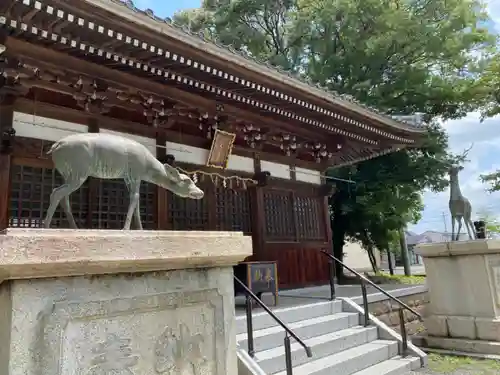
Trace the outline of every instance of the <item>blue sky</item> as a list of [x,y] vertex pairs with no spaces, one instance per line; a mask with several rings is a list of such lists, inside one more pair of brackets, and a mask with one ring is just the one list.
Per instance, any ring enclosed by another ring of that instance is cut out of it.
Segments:
[[[475,214],[486,212],[500,218],[500,193],[490,194],[485,191],[486,186],[479,181],[479,175],[488,172],[500,169],[500,117],[489,119],[481,123],[477,113],[471,113],[465,118],[443,124],[450,136],[450,147],[455,152],[460,152],[475,143],[468,156],[470,162],[465,165],[465,169],[460,173],[460,180],[463,194],[470,200]],[[422,219],[418,224],[408,228],[419,233],[428,230],[434,230],[441,231],[450,230],[450,219],[448,211],[449,191],[438,194],[427,192],[424,195],[425,208]],[[136,6],[142,9],[150,8],[160,17],[172,16],[175,12],[180,10],[199,7],[202,0],[179,0],[175,1],[155,0],[135,0]],[[491,25],[500,32],[500,0],[487,0],[488,9],[493,20]]]
[[172,16],[175,12],[180,10],[200,7],[202,0],[179,0],[175,1],[169,0],[137,0],[133,2],[138,8],[143,9],[152,9],[158,17],[163,17]]

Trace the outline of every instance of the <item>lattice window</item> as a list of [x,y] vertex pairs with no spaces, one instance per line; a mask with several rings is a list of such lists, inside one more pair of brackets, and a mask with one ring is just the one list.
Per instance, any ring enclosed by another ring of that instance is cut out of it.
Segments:
[[296,228],[297,238],[299,240],[323,240],[324,236],[322,228],[322,224],[323,220],[321,215],[322,211],[320,202],[318,198],[302,196],[294,196],[294,208]]
[[322,225],[323,222],[321,200],[315,197],[297,195],[290,191],[282,191],[270,189],[264,192],[264,201],[266,225],[266,236],[268,241],[323,241],[325,237]]
[[275,241],[294,241],[295,239],[294,217],[292,209],[292,196],[291,192],[272,190],[268,190],[264,192],[264,206],[266,225],[266,236],[268,240]]
[[[43,226],[43,220],[50,203],[50,196],[54,188],[62,185],[63,179],[56,170],[49,168],[34,167],[17,165],[13,165],[11,171],[11,190],[9,224],[12,227],[20,227],[31,228]],[[78,227],[85,227],[88,208],[88,185],[86,182],[81,188],[70,195],[70,202],[74,218]],[[53,217],[51,227],[58,228],[68,228],[69,224],[64,213],[59,205]]]
[[148,230],[154,230],[158,229],[156,221],[157,201],[157,186],[153,184],[149,183],[143,181],[141,185],[140,196],[140,210],[143,229]]
[[219,187],[217,187],[215,192],[216,198],[216,230],[225,231],[240,231],[246,234],[251,234],[251,220],[250,199],[248,190],[236,190]]
[[197,230],[201,231],[205,230],[209,230],[209,221],[208,198],[207,196],[200,200],[196,200],[177,196],[169,191],[167,196],[168,214],[169,225],[171,230]]
[[[97,198],[97,203],[94,207],[92,215],[92,227],[100,229],[122,229],[125,221],[130,201],[129,192],[123,180],[98,180]],[[156,186],[142,181],[140,192],[140,200],[139,204],[143,229],[156,229],[155,219],[156,203]],[[131,228],[135,229],[133,220]]]

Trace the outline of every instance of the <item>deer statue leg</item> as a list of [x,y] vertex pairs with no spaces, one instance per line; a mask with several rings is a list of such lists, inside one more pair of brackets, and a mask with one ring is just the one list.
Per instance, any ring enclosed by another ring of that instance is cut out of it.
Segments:
[[139,230],[143,230],[143,228],[140,213],[140,197],[138,201],[139,202],[137,202],[134,215],[138,231]]
[[475,229],[471,220],[472,219],[467,219],[466,218],[465,223],[468,233],[470,241],[476,239],[476,236]]
[[455,241],[458,241],[459,239],[460,233],[462,226],[462,222],[463,218],[464,217],[460,216],[458,218],[458,225]]
[[76,179],[67,179],[65,183],[59,187],[55,188],[51,194],[50,201],[50,205],[45,218],[44,223],[44,228],[49,228],[54,214],[57,207],[63,198],[64,199],[63,208],[72,228],[76,230],[76,224],[75,222],[69,206],[69,195],[73,192],[80,188],[87,178],[88,177]]
[[452,215],[451,220],[451,241],[454,241],[455,240],[454,235],[455,237],[455,216]]
[[[133,220],[135,221],[136,228],[139,230],[143,230],[140,213],[140,197],[136,205],[133,216]],[[125,182],[127,188],[129,192],[129,195],[132,190],[132,189],[129,182]]]
[[68,195],[61,199],[61,205],[68,221],[71,229],[78,229],[73,215],[72,212],[70,203],[69,199],[69,195]]
[[130,230],[132,219],[139,201],[140,193],[139,195],[140,189],[140,180],[138,181],[130,182],[126,182],[127,186],[129,186],[130,202],[125,222],[123,230]]

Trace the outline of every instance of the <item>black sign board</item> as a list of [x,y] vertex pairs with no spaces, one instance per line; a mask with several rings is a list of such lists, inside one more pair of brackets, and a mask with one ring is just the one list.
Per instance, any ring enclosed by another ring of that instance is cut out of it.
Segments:
[[[240,280],[244,282],[249,289],[260,298],[261,298],[262,293],[272,293],[275,299],[275,304],[277,304],[278,290],[278,285],[277,262],[244,262],[239,264],[235,268],[235,274]],[[239,288],[235,288],[235,293],[239,295],[242,291]]]

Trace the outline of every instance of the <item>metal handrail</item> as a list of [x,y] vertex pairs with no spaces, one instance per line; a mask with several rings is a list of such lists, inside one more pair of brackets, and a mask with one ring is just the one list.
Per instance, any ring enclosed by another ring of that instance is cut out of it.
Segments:
[[[364,315],[364,325],[367,326],[370,324],[368,300],[366,286],[368,284],[373,287],[393,301],[397,303],[401,308],[399,310],[399,319],[402,341],[402,345],[401,352],[403,356],[407,355],[408,349],[408,341],[403,308],[409,311],[417,317],[419,321],[423,321],[422,315],[395,296],[386,291],[370,280],[342,262],[333,255],[325,250],[321,250],[322,253],[330,258],[334,262],[338,263],[347,270],[355,275],[360,279],[362,292]],[[331,271],[330,280],[331,293],[332,299],[335,299],[335,294],[333,277],[334,277],[332,270],[334,269],[333,264],[330,268]]]
[[253,358],[255,354],[253,336],[252,305],[252,299],[270,315],[285,331],[285,336],[284,341],[285,351],[286,371],[287,375],[292,375],[292,365],[291,346],[290,337],[294,338],[296,342],[300,344],[305,350],[307,357],[312,357],[312,349],[304,343],[282,320],[265,305],[263,301],[259,298],[237,277],[233,274],[234,280],[244,289],[246,296],[246,317],[248,341],[248,354]]
[[354,274],[365,282],[379,291],[383,294],[403,307],[407,310],[411,312],[419,318],[419,320],[423,320],[422,315],[402,301],[398,298],[394,296],[380,287],[372,281],[367,278],[351,268],[344,263],[339,260],[334,256],[324,250],[320,251],[325,254],[335,261],[340,264],[350,272]]

